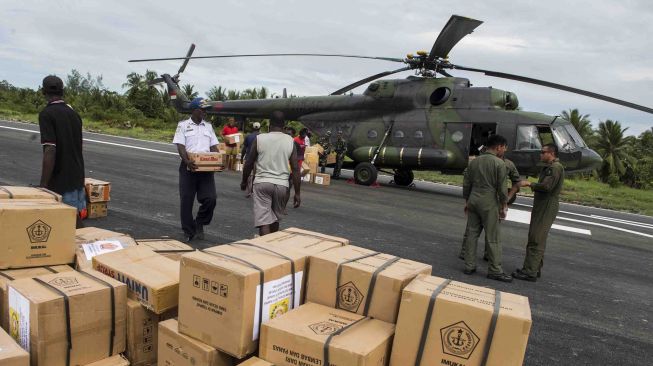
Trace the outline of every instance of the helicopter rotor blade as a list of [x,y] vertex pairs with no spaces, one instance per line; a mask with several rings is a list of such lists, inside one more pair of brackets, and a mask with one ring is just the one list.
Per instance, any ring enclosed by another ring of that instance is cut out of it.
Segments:
[[192,55],[196,46],[194,45],[196,44],[191,44],[183,63],[182,64],[177,73],[177,75],[181,74],[185,69]]
[[152,86],[157,84],[165,82],[165,79],[161,77],[147,82],[148,86]]
[[380,78],[386,76],[400,72],[409,70],[412,68],[410,66],[406,67],[391,71],[387,71],[373,75],[346,86],[330,94],[332,95],[340,95],[350,90],[369,82]]
[[567,91],[573,93],[582,95],[620,105],[653,114],[653,108],[651,108],[626,101],[615,98],[592,92],[564,85],[537,79],[506,73],[486,70],[454,65],[450,65],[453,69],[483,73],[488,76],[513,80],[547,87]]
[[[130,60],[127,62],[147,62],[156,61],[179,60],[185,60],[185,63],[182,65],[185,69],[185,64],[187,64],[188,60],[193,59],[223,58],[257,57],[267,57],[290,56],[299,56],[322,57],[332,57],[349,58],[370,59],[404,63],[404,60],[399,58],[380,57],[340,54],[325,54],[303,53],[271,53],[269,54],[246,54],[224,55],[202,56],[197,56],[193,57],[189,56],[185,57],[160,58],[146,59],[140,59]],[[194,48],[194,45],[190,47]],[[189,54],[193,52],[189,52]]]
[[453,76],[447,72],[441,69],[439,70],[437,70],[437,72],[445,76],[446,77],[455,77]]
[[430,62],[438,58],[446,58],[453,47],[464,37],[473,32],[473,30],[482,24],[484,22],[456,15],[453,14],[438,36],[430,52],[426,61]]

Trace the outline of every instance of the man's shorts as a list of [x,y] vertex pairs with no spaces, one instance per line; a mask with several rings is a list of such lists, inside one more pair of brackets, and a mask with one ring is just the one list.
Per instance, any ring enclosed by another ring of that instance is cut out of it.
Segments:
[[86,208],[86,196],[84,187],[79,189],[67,192],[62,195],[62,201],[66,204],[75,207],[80,212]]
[[254,222],[256,227],[272,224],[281,220],[281,216],[286,215],[285,207],[288,200],[288,196],[289,192],[288,187],[269,183],[254,183],[252,196],[253,200]]
[[229,145],[225,146],[225,151],[226,155],[237,155],[238,153],[238,145],[228,146]]

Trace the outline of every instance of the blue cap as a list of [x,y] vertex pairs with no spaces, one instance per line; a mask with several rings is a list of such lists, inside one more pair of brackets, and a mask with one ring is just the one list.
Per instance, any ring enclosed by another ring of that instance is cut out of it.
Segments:
[[202,108],[202,106],[204,98],[198,97],[192,100],[189,106],[189,107],[191,110],[198,109]]

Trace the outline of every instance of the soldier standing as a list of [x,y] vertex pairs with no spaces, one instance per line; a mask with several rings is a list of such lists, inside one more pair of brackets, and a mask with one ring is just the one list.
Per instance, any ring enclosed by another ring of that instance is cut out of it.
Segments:
[[341,171],[342,166],[344,161],[345,153],[347,149],[347,144],[343,137],[342,131],[337,131],[337,140],[334,147],[334,151],[336,152],[336,165],[333,171],[332,178],[335,179],[339,179]]
[[324,173],[327,163],[327,157],[331,152],[331,145],[330,141],[331,135],[331,131],[327,131],[325,135],[320,137],[317,142],[323,149],[323,152],[319,156],[319,164],[321,169],[321,173]]
[[489,138],[487,151],[477,158],[470,162],[467,173],[464,178],[463,195],[466,201],[465,209],[468,219],[467,226],[469,230],[467,239],[465,243],[465,274],[472,274],[476,272],[476,251],[478,239],[483,228],[486,232],[489,265],[487,277],[496,280],[504,282],[512,282],[512,277],[504,273],[501,264],[502,250],[500,240],[500,220],[506,217],[507,209],[507,189],[505,184],[506,172],[505,162],[500,158],[507,148],[507,142],[505,138],[499,135],[493,135]]
[[524,182],[524,186],[530,186],[534,193],[534,201],[532,210],[525,258],[522,269],[517,269],[513,274],[514,278],[534,282],[540,277],[543,264],[543,259],[548,233],[556,217],[559,207],[559,196],[564,180],[564,168],[559,161],[557,145],[552,144],[542,146],[541,159],[546,165],[540,173],[537,183]]

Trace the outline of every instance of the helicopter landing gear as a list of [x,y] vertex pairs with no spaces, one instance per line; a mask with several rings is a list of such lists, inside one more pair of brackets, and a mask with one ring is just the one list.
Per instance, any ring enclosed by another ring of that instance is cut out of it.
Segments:
[[372,164],[368,162],[362,162],[357,164],[354,171],[354,177],[356,184],[368,186],[372,185],[377,179],[378,172],[376,167]]
[[394,171],[394,183],[399,186],[408,186],[412,183],[414,179],[414,175],[412,170],[402,169],[398,169]]

